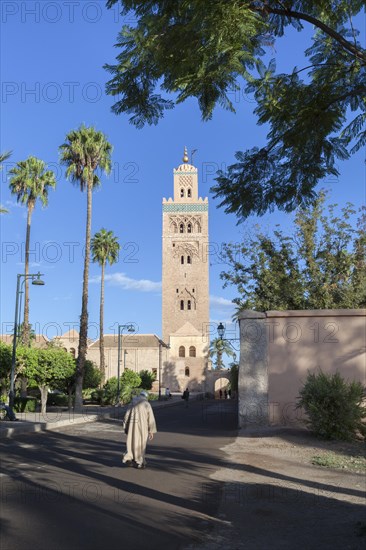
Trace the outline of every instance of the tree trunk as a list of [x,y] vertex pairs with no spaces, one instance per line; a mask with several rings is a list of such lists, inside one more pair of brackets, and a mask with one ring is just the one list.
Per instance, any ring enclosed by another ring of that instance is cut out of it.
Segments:
[[70,387],[68,389],[68,410],[71,411],[73,407],[73,395],[72,391],[73,389],[74,388]]
[[40,391],[41,395],[41,413],[44,417],[46,414],[46,409],[48,394],[48,386],[39,386]]
[[105,266],[105,262],[103,262],[102,267],[101,283],[100,306],[100,339],[99,337],[100,345],[100,368],[102,376],[102,385],[105,380],[105,366],[104,343],[104,288]]
[[83,403],[82,394],[83,379],[84,373],[84,368],[87,350],[88,320],[88,286],[90,255],[91,229],[92,205],[92,198],[93,176],[91,176],[87,189],[87,212],[86,227],[85,250],[82,299],[82,308],[80,320],[80,327],[78,353],[76,374],[75,393],[75,399],[74,410],[77,412],[81,412]]
[[19,377],[20,381],[20,396],[23,397],[27,397],[28,380],[25,376],[21,376]]
[[23,329],[22,342],[25,346],[29,346],[30,340],[29,313],[29,285],[28,281],[29,269],[29,256],[30,240],[31,220],[34,204],[28,202],[27,223],[26,235],[25,252],[25,279],[24,283],[25,287],[24,302],[24,314]]

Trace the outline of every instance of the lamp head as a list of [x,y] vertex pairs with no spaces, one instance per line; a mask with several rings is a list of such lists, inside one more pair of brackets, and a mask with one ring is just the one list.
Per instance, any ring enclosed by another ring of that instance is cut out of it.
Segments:
[[32,285],[39,286],[43,286],[45,284],[43,280],[41,278],[40,279],[41,275],[39,271],[38,273],[35,277],[37,278],[33,278],[32,281]]
[[220,322],[217,328],[217,331],[220,338],[221,340],[223,337],[225,332],[225,328],[223,324],[221,323],[223,322]]

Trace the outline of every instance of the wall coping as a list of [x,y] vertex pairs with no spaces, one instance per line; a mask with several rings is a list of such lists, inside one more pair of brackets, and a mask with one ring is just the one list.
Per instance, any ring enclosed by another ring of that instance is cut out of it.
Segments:
[[258,319],[278,317],[350,317],[366,317],[366,309],[325,309],[323,310],[297,310],[275,311],[260,312],[252,310],[243,310],[238,317],[239,321],[246,319]]

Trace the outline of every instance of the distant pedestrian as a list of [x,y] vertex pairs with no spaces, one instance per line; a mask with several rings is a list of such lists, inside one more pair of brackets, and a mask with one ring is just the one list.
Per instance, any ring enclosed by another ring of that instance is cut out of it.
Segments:
[[140,395],[131,403],[126,412],[123,422],[123,426],[124,430],[127,435],[127,450],[122,459],[123,463],[129,466],[133,466],[139,469],[144,469],[146,465],[145,457],[147,442],[153,439],[153,434],[157,432],[154,414],[151,406],[147,399],[148,395],[147,391],[141,391]]
[[219,391],[219,398],[222,399],[223,393],[221,389]]
[[190,393],[188,387],[187,387],[183,393],[183,399],[185,400],[186,408],[188,408],[189,396]]
[[227,394],[228,396],[227,391],[225,388],[224,393],[224,398],[227,399]]
[[165,391],[165,394],[168,400],[169,399],[171,398],[170,388],[168,386]]
[[228,398],[231,399],[231,389],[229,389],[228,392]]

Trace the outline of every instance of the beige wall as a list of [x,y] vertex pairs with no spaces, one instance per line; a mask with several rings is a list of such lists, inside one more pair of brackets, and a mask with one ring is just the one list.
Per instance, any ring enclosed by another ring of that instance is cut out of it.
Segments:
[[302,419],[302,411],[295,409],[296,401],[308,371],[313,372],[320,368],[325,372],[332,373],[339,371],[342,377],[349,380],[356,380],[366,384],[366,310],[311,310],[307,311],[275,311],[263,313],[244,311],[240,318],[241,351],[239,377],[239,409],[240,425],[255,422],[275,424],[288,424]]

